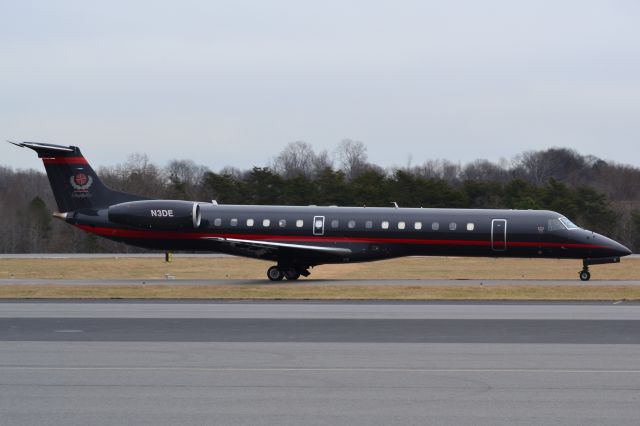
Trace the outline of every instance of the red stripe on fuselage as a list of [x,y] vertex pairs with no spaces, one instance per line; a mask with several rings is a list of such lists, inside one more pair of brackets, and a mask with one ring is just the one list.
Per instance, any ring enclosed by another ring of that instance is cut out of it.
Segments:
[[87,160],[83,157],[57,157],[53,158],[42,158],[44,165],[55,164],[75,164],[86,165],[88,164]]
[[[361,237],[318,236],[267,235],[263,234],[234,234],[179,232],[171,231],[154,231],[121,229],[115,228],[95,227],[87,225],[76,225],[82,230],[104,236],[110,237],[148,239],[167,239],[196,240],[204,238],[227,238],[283,242],[290,242],[361,243],[443,245],[468,246],[491,246],[491,241],[479,240],[416,239],[409,238]],[[593,249],[606,248],[605,246],[591,244],[544,242],[507,241],[506,245],[513,247],[541,247],[552,248],[556,247],[575,248],[589,248]]]

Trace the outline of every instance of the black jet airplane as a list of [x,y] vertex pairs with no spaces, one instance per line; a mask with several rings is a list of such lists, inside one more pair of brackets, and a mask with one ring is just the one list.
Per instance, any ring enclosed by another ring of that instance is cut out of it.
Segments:
[[589,265],[620,262],[620,257],[632,254],[629,249],[616,241],[579,227],[558,212],[535,210],[451,209],[429,208],[306,206],[222,205],[215,201],[207,202],[150,199],[113,190],[104,185],[77,147],[30,142],[13,143],[34,150],[43,161],[59,211],[52,215],[87,232],[117,241],[150,249],[168,251],[176,250],[217,252],[268,260],[277,263],[267,270],[267,277],[273,281],[298,279],[301,275],[308,276],[310,268],[322,264],[370,261],[405,256],[462,256],[583,259],[583,269],[578,273],[581,280],[590,280]]

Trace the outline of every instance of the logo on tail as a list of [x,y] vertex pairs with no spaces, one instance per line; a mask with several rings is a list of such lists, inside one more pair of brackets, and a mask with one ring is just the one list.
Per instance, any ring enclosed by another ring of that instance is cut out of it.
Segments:
[[69,178],[72,188],[73,186],[74,192],[71,196],[81,198],[92,197],[88,190],[93,183],[93,177],[82,172],[78,172],[74,175]]

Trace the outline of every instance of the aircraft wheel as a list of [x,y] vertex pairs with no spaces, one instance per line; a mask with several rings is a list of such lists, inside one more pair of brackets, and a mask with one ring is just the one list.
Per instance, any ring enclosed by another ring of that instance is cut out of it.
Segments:
[[281,269],[276,266],[271,266],[267,271],[267,277],[272,281],[280,281],[283,279],[284,275]]
[[292,268],[287,268],[284,272],[284,277],[288,280],[297,280],[300,276],[301,274],[296,269]]
[[586,270],[582,270],[579,274],[580,280],[583,281],[587,281],[589,280],[591,276],[590,277],[590,272]]

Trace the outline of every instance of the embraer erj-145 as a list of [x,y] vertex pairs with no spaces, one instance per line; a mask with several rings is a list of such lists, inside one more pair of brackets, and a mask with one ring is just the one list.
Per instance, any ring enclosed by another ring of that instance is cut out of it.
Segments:
[[270,280],[297,280],[301,275],[308,276],[310,268],[322,264],[370,261],[405,256],[464,256],[583,259],[583,268],[579,273],[580,280],[590,280],[589,265],[620,262],[620,257],[632,254],[628,248],[609,238],[578,227],[561,214],[551,211],[528,210],[350,207],[234,205],[177,200],[157,200],[112,190],[103,184],[77,147],[28,142],[14,144],[32,149],[42,158],[59,211],[53,215],[85,231],[110,239],[149,249],[168,251],[176,250],[218,252],[267,260],[277,263],[266,271]]

